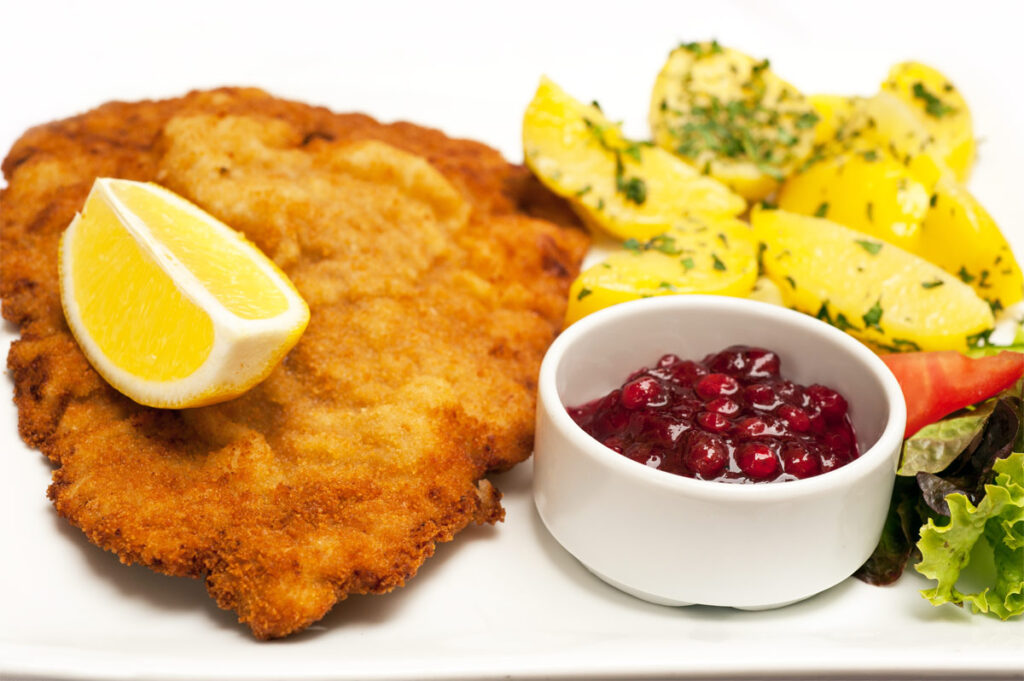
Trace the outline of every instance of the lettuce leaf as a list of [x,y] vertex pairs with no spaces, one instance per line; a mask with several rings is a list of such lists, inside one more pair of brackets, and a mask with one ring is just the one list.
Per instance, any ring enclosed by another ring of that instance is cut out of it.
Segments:
[[896,582],[902,574],[908,561],[915,557],[915,544],[919,537],[919,531],[923,523],[922,512],[927,514],[927,508],[921,510],[922,502],[920,492],[914,478],[898,477],[895,482],[888,513],[878,545],[865,563],[854,573],[855,577],[867,583],[879,586],[887,585]]
[[920,472],[933,473],[940,473],[950,466],[982,433],[989,418],[995,408],[996,400],[991,398],[973,410],[960,412],[924,427],[904,442],[898,475],[913,476]]
[[[958,604],[969,603],[974,612],[990,613],[1004,620],[1024,613],[1024,453],[1019,452],[993,462],[992,470],[995,474],[994,484],[986,485],[984,496],[976,507],[964,494],[954,493],[944,497],[950,511],[949,523],[939,526],[932,517],[921,530],[921,537],[917,544],[922,556],[921,562],[915,566],[916,571],[938,582],[935,587],[922,591],[922,595],[935,605],[950,603]],[[963,593],[955,587],[961,572],[968,564],[972,552],[979,541],[986,541],[992,548],[996,573],[992,585],[976,593]]]

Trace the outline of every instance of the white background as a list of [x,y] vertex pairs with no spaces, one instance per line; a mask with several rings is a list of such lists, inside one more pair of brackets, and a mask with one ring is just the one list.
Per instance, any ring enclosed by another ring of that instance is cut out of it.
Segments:
[[[913,58],[933,64],[959,85],[971,106],[982,142],[971,186],[1022,254],[1024,247],[1022,92],[1020,44],[1021,16],[1016,2],[676,2],[336,3],[281,0],[274,2],[2,2],[0,9],[0,153],[31,125],[79,113],[108,100],[172,96],[197,88],[244,84],[341,111],[364,111],[385,120],[409,120],[487,142],[519,162],[520,117],[542,73],[582,100],[596,99],[635,136],[644,136],[649,89],[668,51],[679,42],[712,38],[771,60],[774,70],[806,92],[871,94],[896,61]],[[670,609],[634,601],[593,578],[548,537],[531,506],[528,463],[497,481],[506,494],[508,521],[498,528],[474,528],[439,550],[407,588],[386,597],[358,597],[341,604],[317,628],[282,642],[260,645],[207,598],[201,584],[121,566],[56,517],[44,496],[51,468],[17,439],[15,408],[3,397],[0,406],[0,548],[0,678],[28,675],[116,678],[341,678],[760,675],[828,672],[843,675],[940,672],[1018,675],[1024,666],[1024,621],[1005,624],[950,608],[934,609],[915,594],[925,583],[911,574],[896,589],[877,589],[851,580],[807,602],[774,612],[748,613],[707,608]],[[0,347],[14,339],[13,327],[3,325]]]

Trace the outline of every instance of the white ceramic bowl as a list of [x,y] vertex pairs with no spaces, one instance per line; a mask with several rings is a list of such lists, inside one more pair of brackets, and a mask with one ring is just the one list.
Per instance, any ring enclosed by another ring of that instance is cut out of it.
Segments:
[[[550,347],[540,370],[533,490],[536,506],[550,533],[574,556],[605,581],[644,600],[671,605],[701,604],[752,609],[776,607],[812,596],[844,580],[864,562],[876,546],[887,511],[906,420],[904,400],[898,383],[879,358],[856,340],[822,322],[789,310],[743,299],[682,295],[652,298],[621,304],[588,316],[565,330]],[[760,484],[731,484],[686,478],[640,465],[607,448],[582,431],[565,409],[593,400],[620,386],[632,371],[652,364],[668,352],[695,361],[737,343],[773,349],[780,357],[783,377],[804,385],[821,382],[845,395],[862,455],[839,469],[808,479]]]

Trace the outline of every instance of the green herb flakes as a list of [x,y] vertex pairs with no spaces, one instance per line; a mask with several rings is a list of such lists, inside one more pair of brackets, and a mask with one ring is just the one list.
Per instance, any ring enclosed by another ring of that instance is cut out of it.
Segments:
[[872,328],[872,327],[881,332],[880,321],[883,315],[883,309],[880,304],[880,298],[869,310],[862,318],[866,328]]
[[938,97],[926,89],[923,83],[916,81],[912,87],[912,92],[914,97],[923,101],[925,105],[925,112],[929,115],[938,118],[954,112],[954,108],[946,104]]
[[855,240],[855,242],[871,255],[877,255],[882,248],[883,244],[880,242],[876,242],[865,240]]

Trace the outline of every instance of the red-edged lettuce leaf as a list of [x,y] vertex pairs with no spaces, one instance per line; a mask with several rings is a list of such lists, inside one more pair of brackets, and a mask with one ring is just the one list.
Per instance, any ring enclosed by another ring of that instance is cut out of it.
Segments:
[[934,424],[930,424],[905,441],[903,453],[886,523],[878,545],[868,560],[854,575],[863,581],[879,585],[892,583],[900,577],[908,562],[919,558],[916,547],[922,526],[928,520],[941,522],[951,514],[946,498],[951,494],[961,494],[973,504],[979,504],[985,495],[985,486],[994,481],[993,465],[1020,447],[1024,434],[1021,394],[1023,381],[1012,388],[970,409],[959,411]]

